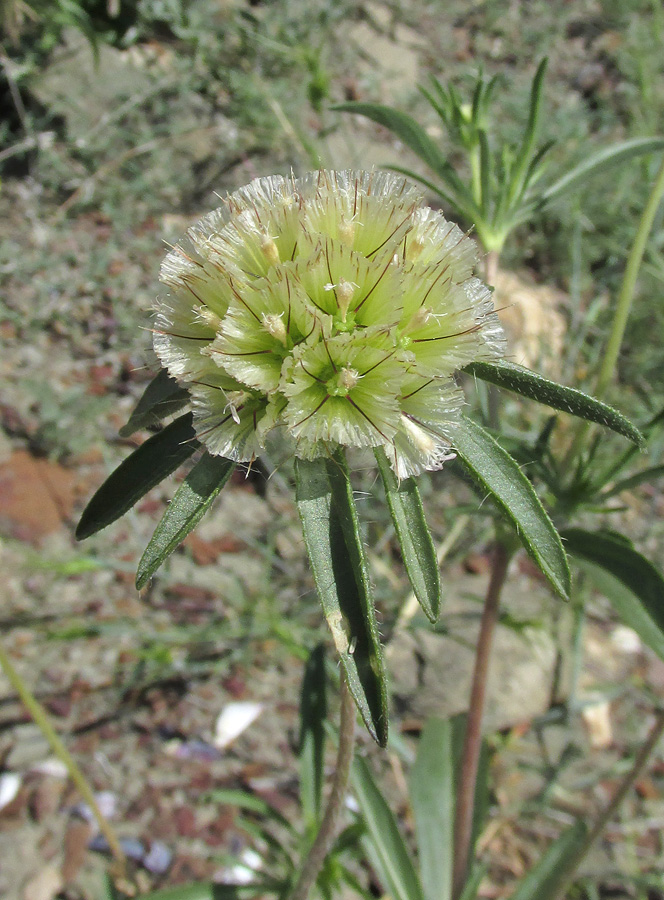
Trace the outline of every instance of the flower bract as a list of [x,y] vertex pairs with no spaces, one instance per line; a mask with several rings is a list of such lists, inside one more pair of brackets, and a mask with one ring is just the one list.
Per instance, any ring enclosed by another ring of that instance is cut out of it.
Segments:
[[472,274],[477,260],[475,243],[440,213],[424,206],[419,192],[403,179],[385,173],[323,170],[300,178],[275,176],[258,179],[227,197],[222,206],[195,225],[165,259],[160,276],[168,291],[159,301],[154,332],[154,349],[169,373],[190,390],[197,434],[210,453],[248,462],[260,453],[271,430],[284,427],[293,440],[295,454],[306,459],[332,452],[338,447],[383,447],[399,479],[438,468],[450,457],[463,399],[453,373],[472,362],[502,356],[504,339],[488,288]]

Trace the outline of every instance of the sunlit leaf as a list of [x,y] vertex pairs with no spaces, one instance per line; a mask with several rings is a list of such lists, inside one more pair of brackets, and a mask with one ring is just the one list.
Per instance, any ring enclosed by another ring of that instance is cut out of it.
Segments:
[[413,863],[394,816],[374,781],[366,762],[360,757],[355,758],[352,769],[352,784],[367,831],[367,838],[364,842],[371,862],[392,900],[425,900]]
[[464,371],[483,380],[567,413],[602,425],[626,437],[638,445],[643,445],[644,439],[640,432],[627,418],[611,407],[579,390],[561,385],[523,367],[505,361],[497,363],[476,362],[466,367]]
[[296,459],[296,500],[303,527],[303,533],[319,597],[348,680],[348,685],[368,729],[382,747],[387,741],[388,721],[386,677],[369,578],[350,481],[345,460],[340,453],[329,459],[321,458],[310,461]]
[[158,423],[165,418],[180,410],[189,401],[189,392],[178,384],[168,373],[165,369],[161,369],[148,385],[138,402],[128,421],[119,431],[120,436],[125,438],[130,436],[137,431]]
[[565,553],[559,535],[536,494],[533,487],[514,460],[485,430],[465,416],[453,437],[453,445],[459,456],[472,475],[487,492],[513,524],[522,543],[545,575],[554,589],[564,598],[568,598],[570,590],[570,573]]
[[173,422],[161,431],[147,440],[128,457],[121,464],[99,488],[86,507],[76,530],[76,539],[82,540],[96,533],[116,520],[126,512],[151,489],[173,472],[189,458],[199,446],[192,423],[192,414],[186,414]]
[[441,594],[439,571],[435,548],[426,521],[419,492],[415,480],[410,478],[398,482],[382,449],[376,449],[376,457],[386,493],[388,504],[401,550],[403,561],[414,593],[424,612],[432,622],[437,621],[439,615]]
[[192,469],[176,493],[157,526],[139,563],[136,579],[136,588],[141,589],[167,558],[179,545],[198,523],[228,481],[235,467],[235,463],[223,457],[215,456],[206,453]]

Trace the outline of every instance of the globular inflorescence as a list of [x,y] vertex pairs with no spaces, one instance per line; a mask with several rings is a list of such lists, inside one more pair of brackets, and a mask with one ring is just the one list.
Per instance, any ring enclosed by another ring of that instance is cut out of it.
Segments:
[[494,359],[503,354],[503,337],[488,288],[473,275],[477,252],[474,242],[437,212],[423,205],[419,192],[399,177],[376,172],[320,171],[299,179],[276,176],[258,179],[228,197],[222,207],[201,220],[165,258],[160,277],[170,292],[158,302],[153,346],[167,371],[190,391],[197,434],[210,453],[248,462],[263,450],[268,433],[279,426],[292,436],[295,455],[306,459],[344,447],[383,447],[399,479],[438,468],[453,455],[454,431],[464,399],[453,374],[473,361]]

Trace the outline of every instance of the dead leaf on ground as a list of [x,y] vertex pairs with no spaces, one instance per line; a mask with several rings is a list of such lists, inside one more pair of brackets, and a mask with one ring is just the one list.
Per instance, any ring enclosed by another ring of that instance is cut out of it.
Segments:
[[37,544],[47,535],[59,530],[71,516],[77,497],[76,477],[72,471],[55,462],[35,457],[26,450],[16,450],[6,462],[0,465],[0,527],[17,539]]

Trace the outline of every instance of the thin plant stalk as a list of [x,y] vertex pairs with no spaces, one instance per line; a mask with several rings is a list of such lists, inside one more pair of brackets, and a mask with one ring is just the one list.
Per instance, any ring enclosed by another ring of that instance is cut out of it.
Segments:
[[574,869],[570,871],[568,878],[559,886],[557,891],[549,900],[562,900],[580,864],[585,858],[612,819],[641,774],[650,756],[664,733],[664,708],[657,712],[655,722],[646,741],[639,751],[632,766],[621,781],[612,797],[598,817],[596,821],[579,850],[575,863]]
[[500,596],[505,582],[512,550],[508,544],[498,539],[494,546],[491,574],[484,605],[477,645],[470,700],[464,743],[456,809],[454,843],[453,895],[456,899],[461,895],[468,871],[472,837],[475,793],[482,738],[482,723],[486,698],[489,664],[495,628],[498,621]]
[[12,664],[2,645],[0,645],[0,666],[10,683],[48,743],[54,755],[64,764],[71,780],[90,809],[102,834],[106,840],[115,861],[119,876],[124,876],[126,865],[126,858],[116,834],[97,804],[93,791],[85,777],[54,728],[46,711],[29,689]]
[[335,770],[326,809],[317,835],[307,855],[295,886],[288,900],[306,900],[316,880],[336,836],[340,817],[346,797],[355,742],[355,726],[356,714],[354,702],[342,670],[340,678],[341,709],[340,714],[339,739]]
[[[631,310],[638,276],[647,244],[659,205],[664,195],[664,158],[663,158],[647,203],[644,210],[628,257],[609,336],[598,375],[594,394],[599,400],[603,398],[615,372],[626,327]],[[591,424],[584,420],[578,426],[568,455],[567,464],[573,463],[584,446]]]

